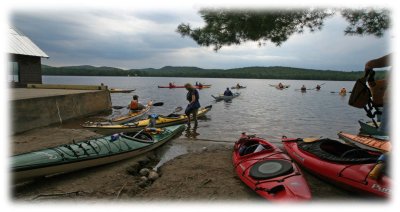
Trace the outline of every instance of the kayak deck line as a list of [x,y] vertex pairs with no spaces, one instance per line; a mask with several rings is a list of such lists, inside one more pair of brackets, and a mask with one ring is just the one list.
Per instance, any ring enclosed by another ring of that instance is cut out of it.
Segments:
[[71,172],[102,165],[112,163],[134,157],[159,147],[172,139],[176,136],[184,131],[184,125],[178,125],[165,128],[165,130],[158,134],[143,132],[140,137],[122,134],[116,137],[110,136],[103,137],[82,141],[78,143],[66,144],[55,147],[19,154],[12,156],[12,164],[11,168],[15,182],[20,182],[43,176],[50,176],[55,174]]

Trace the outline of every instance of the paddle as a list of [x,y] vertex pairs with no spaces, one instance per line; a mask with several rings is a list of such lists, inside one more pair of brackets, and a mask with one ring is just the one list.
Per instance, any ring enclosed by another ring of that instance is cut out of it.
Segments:
[[312,137],[308,138],[303,138],[303,142],[309,143],[317,141],[321,139],[323,137],[318,138]]
[[[319,85],[319,89],[318,90],[322,88],[320,87],[326,83],[323,83]],[[312,89],[309,90],[317,90],[317,87],[316,87]],[[307,90],[308,90],[308,89],[307,88]]]
[[[159,106],[163,106],[164,104],[164,102],[156,102],[158,103],[154,103],[151,105],[156,107]],[[126,106],[112,106],[113,109],[116,109],[129,108],[129,105],[128,107]]]
[[172,115],[183,110],[183,108],[179,106],[180,107],[175,108],[175,110],[167,116],[167,117]]

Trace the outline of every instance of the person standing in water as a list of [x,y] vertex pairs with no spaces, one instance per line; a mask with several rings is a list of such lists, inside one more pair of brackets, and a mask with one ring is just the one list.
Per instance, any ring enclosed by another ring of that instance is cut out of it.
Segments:
[[188,124],[188,128],[190,128],[192,119],[195,122],[194,127],[196,128],[198,124],[197,119],[197,115],[199,107],[200,109],[199,97],[199,93],[196,88],[194,88],[190,83],[186,83],[188,84],[185,84],[185,87],[188,92],[186,96],[186,98],[189,103],[186,108],[185,113],[187,115],[188,121],[187,126]]

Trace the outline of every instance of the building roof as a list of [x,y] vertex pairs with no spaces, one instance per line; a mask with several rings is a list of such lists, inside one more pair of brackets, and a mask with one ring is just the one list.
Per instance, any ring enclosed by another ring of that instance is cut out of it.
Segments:
[[10,41],[9,48],[9,53],[14,54],[24,55],[35,56],[39,57],[48,58],[49,56],[34,43],[26,36],[21,32],[13,27],[9,27],[9,43]]

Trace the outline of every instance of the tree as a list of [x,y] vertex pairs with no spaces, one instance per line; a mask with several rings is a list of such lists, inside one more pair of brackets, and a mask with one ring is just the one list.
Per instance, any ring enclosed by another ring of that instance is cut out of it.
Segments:
[[345,30],[345,34],[352,35],[366,35],[370,34],[379,37],[383,36],[384,32],[385,31],[390,28],[390,15],[389,11],[384,9],[382,10],[376,10],[368,9],[370,10],[364,9],[356,10],[344,9],[341,13],[344,18],[349,22],[349,26]]
[[[333,15],[338,11],[330,9],[310,9],[288,10],[240,10],[218,9],[205,9],[198,11],[205,22],[205,27],[191,29],[191,25],[182,23],[178,26],[177,30],[183,37],[188,36],[202,46],[214,46],[215,51],[219,50],[222,46],[237,45],[247,41],[256,41],[261,45],[269,41],[278,46],[287,40],[292,35],[296,33],[302,33],[307,29],[312,32],[321,30],[325,19]],[[382,36],[384,31],[390,27],[389,11],[385,9],[376,10],[370,9],[364,9],[354,10],[347,9],[340,10],[343,17],[349,22],[349,26],[345,30],[345,34],[350,35],[369,35]]]

